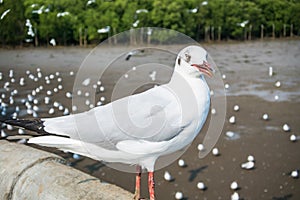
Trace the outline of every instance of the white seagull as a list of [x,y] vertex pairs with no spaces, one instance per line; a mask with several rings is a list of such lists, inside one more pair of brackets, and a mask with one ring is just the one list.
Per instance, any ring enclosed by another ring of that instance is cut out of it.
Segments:
[[180,51],[176,59],[174,72],[169,83],[155,87],[144,92],[119,99],[108,104],[94,108],[86,112],[66,116],[50,118],[29,120],[24,119],[14,120],[1,120],[5,123],[25,128],[39,133],[38,136],[30,138],[28,143],[33,143],[44,146],[55,147],[61,150],[83,155],[94,159],[109,162],[118,162],[133,165],[137,165],[138,172],[136,178],[135,199],[140,199],[140,186],[141,172],[142,168],[148,170],[148,185],[150,200],[155,200],[154,185],[154,177],[155,163],[159,156],[167,155],[182,149],[191,143],[200,131],[207,117],[210,107],[210,90],[203,75],[213,77],[213,70],[207,62],[207,52],[202,48],[198,46],[188,46]]

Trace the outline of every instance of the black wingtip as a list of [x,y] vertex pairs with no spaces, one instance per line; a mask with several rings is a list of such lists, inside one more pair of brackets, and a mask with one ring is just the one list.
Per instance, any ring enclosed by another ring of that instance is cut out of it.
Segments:
[[28,130],[33,131],[37,133],[42,135],[47,134],[48,134],[44,129],[43,121],[40,119],[2,119],[0,120],[2,123],[9,124],[15,126],[17,126]]
[[44,121],[40,119],[37,118],[33,119],[10,119],[0,118],[0,122],[14,126],[20,127],[33,132],[35,133],[26,134],[34,137],[46,135],[50,135],[62,137],[70,138],[69,136],[54,134],[55,133],[50,133],[44,130]]

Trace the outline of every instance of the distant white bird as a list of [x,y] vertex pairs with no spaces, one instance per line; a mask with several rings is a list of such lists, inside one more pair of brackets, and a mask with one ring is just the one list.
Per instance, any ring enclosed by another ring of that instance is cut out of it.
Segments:
[[179,159],[178,161],[178,165],[181,167],[185,167],[186,165],[185,161],[183,159]]
[[66,97],[68,98],[72,98],[72,93],[70,92],[66,92]]
[[63,114],[64,115],[69,115],[70,113],[68,108],[65,108]]
[[80,90],[78,90],[77,93],[78,96],[81,96],[82,95],[82,91]]
[[3,12],[0,18],[1,21],[10,11],[10,9],[7,9],[7,10]]
[[270,77],[273,76],[273,67],[271,66],[269,66],[269,75]]
[[12,125],[8,124],[7,125],[6,127],[8,131],[9,129],[10,131],[14,129]]
[[24,86],[25,85],[25,81],[24,77],[21,77],[19,81],[20,86]]
[[137,14],[144,13],[148,13],[148,10],[146,9],[139,9],[135,11]]
[[197,148],[199,151],[203,151],[204,149],[204,145],[202,144],[198,144]]
[[253,161],[248,161],[248,162],[241,164],[241,168],[249,170],[254,168],[255,164]]
[[1,137],[4,138],[7,136],[7,135],[3,129],[1,129]]
[[70,14],[70,13],[66,11],[66,12],[57,13],[57,17],[60,18],[58,17],[63,17]]
[[[39,14],[39,15],[43,13],[44,6],[42,6],[37,10],[33,10],[32,13]],[[37,5],[37,4],[36,3],[36,5]],[[35,6],[34,5],[34,7],[35,7]]]
[[189,12],[192,13],[197,13],[198,12],[198,8],[192,8],[194,9],[189,9]]
[[50,115],[54,114],[55,111],[54,108],[50,108],[48,112]]
[[56,46],[56,42],[54,38],[52,38],[49,43],[53,46]]
[[62,111],[63,109],[64,111],[64,106],[63,105],[59,105],[58,110]]
[[291,172],[291,177],[296,178],[300,177],[299,176],[299,174],[298,170],[295,170]]
[[291,130],[289,125],[288,124],[284,124],[283,127],[282,127],[285,132],[289,132]]
[[183,193],[178,191],[178,192],[175,193],[175,199],[178,200],[182,200],[184,197]]
[[230,85],[227,83],[224,85],[225,89],[229,89]]
[[104,102],[105,101],[105,97],[103,95],[101,98],[100,96],[100,101]]
[[137,20],[131,25],[136,28],[138,25],[140,21],[141,20]]
[[72,111],[77,111],[78,109],[76,105],[73,105],[72,107]]
[[268,120],[269,118],[268,114],[264,113],[266,114],[263,114],[262,118],[265,120]]
[[232,138],[235,136],[235,133],[231,131],[227,131],[225,134],[227,137]]
[[233,181],[230,186],[231,189],[233,190],[237,190],[238,188],[239,187],[237,182],[235,181]]
[[236,121],[235,116],[231,116],[229,119],[229,123],[234,124],[235,124]]
[[237,24],[239,26],[243,27],[244,28],[249,22],[249,20],[246,20],[242,22]]
[[205,184],[202,182],[198,182],[197,184],[197,188],[201,190],[205,190],[206,188]]
[[89,0],[86,5],[90,5],[96,2],[96,0]]
[[25,133],[24,129],[19,128],[18,130],[18,134],[24,134]]
[[110,28],[112,27],[109,26],[107,26],[103,28],[97,30],[98,33],[106,33],[110,32]]
[[212,153],[213,155],[218,156],[219,156],[220,153],[219,152],[218,148],[213,148]]
[[281,86],[281,82],[280,81],[276,81],[275,84],[275,86],[279,88]]
[[211,109],[211,114],[214,114],[212,115],[216,114],[216,109],[214,108]]
[[236,192],[234,192],[231,196],[231,200],[239,200],[240,198],[238,193]]
[[57,108],[58,106],[59,108],[60,103],[56,101],[54,101],[53,106]]
[[100,86],[99,90],[100,92],[104,92],[105,89],[104,86]]
[[45,97],[44,100],[44,102],[46,105],[50,103],[50,98],[49,97]]
[[14,72],[11,68],[9,71],[9,78],[13,78],[14,76]]
[[173,180],[173,178],[171,174],[167,171],[166,170],[164,174],[164,178],[167,182],[168,180],[169,182]]
[[234,109],[233,107],[234,111],[238,112],[236,111],[239,111],[239,106],[238,105],[234,105]]
[[[105,105],[96,107],[86,112],[77,114],[51,118],[30,120],[4,120],[5,124],[10,124],[26,128],[37,132],[40,136],[31,138],[28,142],[50,147],[55,147],[62,150],[90,157],[97,160],[102,160],[108,162],[116,162],[140,166],[148,170],[148,179],[150,200],[155,200],[154,187],[154,166],[158,157],[170,154],[182,149],[192,142],[202,128],[208,114],[210,106],[210,98],[209,89],[204,77],[204,75],[211,77],[213,74],[213,70],[206,61],[207,53],[203,48],[196,46],[188,46],[179,52],[175,64],[174,72],[169,83],[155,87],[144,92],[127,97],[122,98]],[[142,168],[138,167],[136,190],[135,199],[140,199],[139,187],[140,183],[141,169]],[[129,123],[128,117],[135,123]],[[55,110],[51,108],[48,113]],[[150,126],[146,125],[151,121]]]
[[90,83],[91,79],[90,78],[86,78],[83,82],[82,80],[82,85],[84,86],[88,86]]
[[293,134],[290,136],[290,141],[294,142],[297,141],[297,136]]
[[204,1],[200,4],[203,6],[204,6],[208,5],[208,1]]

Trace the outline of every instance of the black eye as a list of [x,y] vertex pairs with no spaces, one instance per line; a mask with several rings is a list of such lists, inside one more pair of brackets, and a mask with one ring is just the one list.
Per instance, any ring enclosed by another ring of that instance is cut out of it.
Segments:
[[178,63],[179,66],[181,62],[181,59],[179,57],[177,61]]
[[191,57],[189,54],[185,54],[186,58],[186,62],[188,62],[189,64]]

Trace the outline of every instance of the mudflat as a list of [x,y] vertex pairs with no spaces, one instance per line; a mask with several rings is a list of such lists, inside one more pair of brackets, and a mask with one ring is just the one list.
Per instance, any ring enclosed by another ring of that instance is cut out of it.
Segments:
[[[215,147],[219,150],[220,154],[216,157],[211,153],[199,160],[197,145],[202,143],[208,124],[181,157],[186,163],[186,167],[181,167],[175,162],[164,168],[157,171],[155,175],[157,199],[175,199],[175,193],[181,191],[186,199],[229,199],[234,192],[230,187],[232,182],[236,181],[239,187],[236,191],[241,199],[300,199],[300,187],[299,178],[290,177],[293,170],[300,170],[300,103],[300,40],[275,40],[238,43],[203,44],[215,62],[223,76],[223,82],[229,86],[226,90],[227,104],[225,122],[222,133]],[[8,105],[4,114],[8,115],[14,112],[16,106],[20,107],[19,118],[33,117],[27,113],[23,100],[34,90],[42,85],[44,87],[33,97],[38,100],[36,113],[38,117],[48,117],[61,116],[67,107],[71,113],[72,109],[72,99],[65,96],[67,92],[73,93],[73,87],[76,80],[76,73],[80,71],[92,49],[69,47],[54,47],[50,48],[26,48],[15,50],[0,50],[0,71],[2,75],[0,82],[1,100]],[[109,102],[116,83],[120,78],[136,65],[135,61],[140,64],[143,62],[150,63],[154,58],[167,65],[174,63],[175,55],[164,50],[176,50],[178,46],[158,47],[160,50],[134,56],[126,63],[124,53],[136,47],[109,47],[99,49],[92,63],[98,64],[100,68],[104,68],[103,60],[113,67],[103,72],[100,84],[96,86],[95,102],[99,101],[104,104]],[[76,168],[108,182],[115,184],[134,193],[135,174],[122,172],[109,167],[104,163],[87,158],[74,159],[70,153],[63,153],[57,150],[49,148],[42,148],[48,151],[52,151],[64,157]],[[147,79],[150,84],[141,89],[151,87],[155,84],[150,76],[154,69],[146,69],[135,78],[133,73],[129,73],[128,84]],[[172,70],[158,70],[156,76],[161,82],[167,82],[171,76]],[[240,165],[246,162],[249,155],[254,156],[254,168],[249,170],[243,169]],[[142,177],[142,196],[147,197],[147,175]],[[170,182],[163,179],[165,171],[169,172],[175,180]],[[14,102],[10,103],[9,97],[14,89],[19,91],[14,96]],[[205,191],[197,188],[198,182],[203,182],[206,186]],[[282,128],[284,124],[290,125],[290,131],[286,132]],[[25,83],[23,87],[19,83],[21,77],[25,77]],[[80,98],[85,99],[87,96],[82,88]],[[229,123],[229,118],[234,116],[236,120],[234,124]],[[44,99],[47,96],[51,97],[49,104],[45,104]],[[4,128],[6,134],[14,134],[17,130],[10,131]],[[38,70],[43,76],[35,81],[34,77],[38,77]],[[53,107],[54,101],[64,108]],[[8,90],[4,88],[5,82],[10,82]],[[290,140],[291,134],[296,136],[295,142]],[[269,67],[272,67],[273,75],[269,76]],[[234,111],[234,105],[239,105],[239,111]],[[268,114],[268,120],[263,119],[263,114]],[[14,81],[9,76],[12,69]],[[45,76],[50,80],[49,85],[45,81]],[[233,136],[225,133],[229,131],[233,132]],[[48,111],[52,106],[54,113]],[[30,80],[29,73],[34,75]],[[90,108],[84,104],[86,110]],[[56,93],[53,88],[58,88]],[[104,90],[100,91],[102,85]]]

